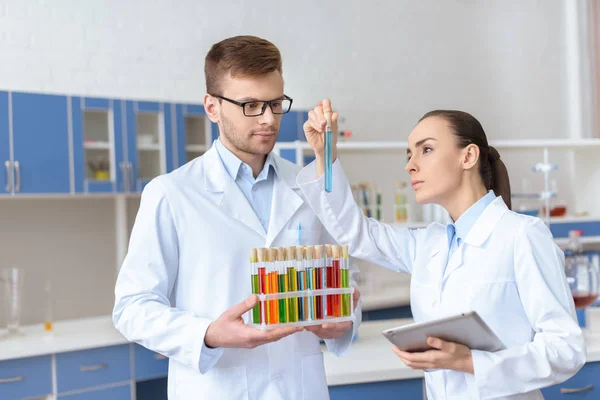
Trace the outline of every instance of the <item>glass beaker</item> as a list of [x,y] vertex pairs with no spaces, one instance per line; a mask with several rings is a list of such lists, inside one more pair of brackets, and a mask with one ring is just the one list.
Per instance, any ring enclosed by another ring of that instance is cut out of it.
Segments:
[[4,298],[6,318],[7,328],[9,336],[21,334],[20,327],[21,303],[22,288],[23,286],[24,271],[18,268],[12,267],[0,269],[0,281],[2,281],[4,289]]
[[589,260],[586,255],[573,255],[566,258],[567,269],[566,272],[567,280],[570,285],[576,309],[583,309],[594,303],[599,296],[600,292],[600,279],[599,272],[592,264]]

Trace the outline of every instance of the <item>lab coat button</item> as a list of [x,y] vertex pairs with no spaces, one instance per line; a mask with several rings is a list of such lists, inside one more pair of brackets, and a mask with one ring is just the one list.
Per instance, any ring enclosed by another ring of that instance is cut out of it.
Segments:
[[279,374],[273,374],[271,377],[272,380],[275,381],[280,381],[282,380],[282,376]]

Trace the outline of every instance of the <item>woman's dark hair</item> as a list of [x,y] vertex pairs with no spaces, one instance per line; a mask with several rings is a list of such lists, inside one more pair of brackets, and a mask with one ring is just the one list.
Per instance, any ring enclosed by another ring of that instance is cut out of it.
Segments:
[[497,150],[493,147],[488,145],[487,138],[482,126],[478,120],[466,112],[454,110],[435,110],[425,114],[418,122],[430,117],[440,117],[447,121],[456,137],[459,148],[464,148],[471,144],[476,144],[479,148],[480,153],[479,162],[479,171],[486,189],[488,190],[492,189],[496,195],[500,195],[510,210],[511,208],[511,193],[508,173],[505,165],[501,159]]

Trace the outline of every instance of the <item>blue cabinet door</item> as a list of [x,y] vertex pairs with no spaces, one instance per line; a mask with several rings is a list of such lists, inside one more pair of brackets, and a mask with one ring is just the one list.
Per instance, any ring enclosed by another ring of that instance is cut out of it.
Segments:
[[0,176],[0,195],[4,195],[12,193],[12,169],[10,153],[10,139],[9,124],[10,126],[9,117],[9,96],[7,92],[0,92],[0,169],[1,167]]
[[542,390],[543,395],[546,400],[570,399],[585,400],[600,399],[600,389],[598,386],[598,377],[600,377],[600,362],[589,362],[574,376],[565,382]]
[[[103,193],[122,192],[126,191],[127,168],[124,157],[124,146],[121,101],[95,98],[86,98],[72,97],[71,101],[73,136],[75,193]],[[105,160],[109,169],[107,176],[101,178],[94,176],[90,169],[90,163],[95,164],[100,160]]]
[[[151,179],[167,172],[167,164],[172,162],[173,145],[172,128],[172,115],[169,111],[169,106],[162,103],[138,101],[126,101],[125,109],[127,158],[135,192],[140,192]],[[151,143],[143,143],[141,139],[148,134],[153,137]],[[151,128],[147,131],[142,132],[138,129],[146,129]]]
[[[174,106],[176,122],[174,126],[176,134],[176,167],[184,165],[189,159],[188,155],[191,154],[193,156],[200,155],[211,145],[207,142],[206,135],[203,130],[200,138],[194,138],[198,141],[195,143],[188,143],[188,134],[187,130],[188,126],[187,121],[188,118],[207,118],[204,107],[203,105],[191,104],[178,104]],[[197,151],[197,149],[190,149],[189,145],[202,145],[202,151]],[[207,127],[204,121],[200,121],[203,129]]]
[[332,386],[329,387],[330,400],[348,400],[371,399],[413,399],[418,400],[423,399],[424,390],[423,385],[423,379],[412,379],[389,381],[374,382],[348,385]]
[[15,193],[69,193],[71,189],[68,112],[67,97],[54,95],[21,93],[11,93],[12,101],[13,131],[13,144],[15,171]]
[[0,362],[0,399],[14,399],[31,398],[44,396],[52,393],[52,369],[50,356],[33,357],[9,360]]

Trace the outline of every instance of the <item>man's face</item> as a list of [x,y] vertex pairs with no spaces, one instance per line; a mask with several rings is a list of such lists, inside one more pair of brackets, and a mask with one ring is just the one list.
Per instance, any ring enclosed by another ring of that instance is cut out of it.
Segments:
[[[254,155],[266,155],[273,149],[279,131],[282,114],[273,114],[268,105],[263,114],[259,116],[249,117],[245,116],[242,107],[224,100],[219,101],[213,97],[214,105],[214,114],[207,109],[212,121],[218,123],[220,130],[221,140],[233,147],[235,150]],[[255,101],[261,101],[278,99],[283,97],[283,79],[278,70],[258,77],[239,77],[233,78],[228,75],[224,77],[221,86],[223,91],[219,95],[241,103]]]

